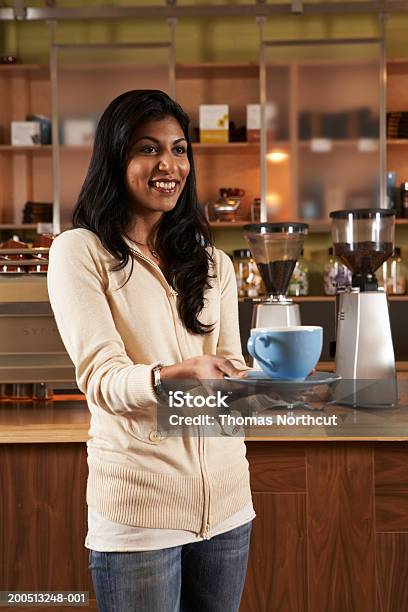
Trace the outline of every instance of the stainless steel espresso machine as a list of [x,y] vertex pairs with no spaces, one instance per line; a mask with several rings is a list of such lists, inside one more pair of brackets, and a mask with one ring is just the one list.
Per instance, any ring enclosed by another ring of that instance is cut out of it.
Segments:
[[308,224],[293,222],[283,222],[281,223],[267,223],[249,224],[244,226],[244,235],[249,244],[250,249],[268,293],[267,297],[255,298],[252,319],[252,328],[278,326],[276,327],[301,325],[299,306],[292,301],[286,294],[291,277],[308,232]]
[[[58,331],[48,297],[46,276],[47,262],[39,258],[38,251],[44,258],[48,256],[48,248],[20,249],[12,248],[6,249],[0,248],[0,335],[1,339],[0,360],[0,400],[5,401],[9,400],[50,399],[54,389],[76,389],[75,368],[65,349]],[[11,262],[19,265],[10,265],[10,259],[19,261]]]
[[352,286],[338,293],[336,306],[337,320],[336,349],[336,373],[342,376],[342,381],[336,390],[336,399],[357,407],[378,407],[395,405],[397,401],[396,370],[386,291],[378,287],[375,271],[392,255],[394,247],[395,211],[386,209],[357,209],[335,211],[329,214],[332,220],[332,234],[334,253],[352,272]]

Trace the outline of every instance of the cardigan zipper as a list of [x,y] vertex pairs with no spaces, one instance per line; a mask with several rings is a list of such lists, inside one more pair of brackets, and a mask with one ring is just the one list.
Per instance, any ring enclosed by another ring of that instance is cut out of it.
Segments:
[[[201,474],[203,482],[203,493],[204,497],[203,508],[203,514],[200,532],[200,536],[204,539],[208,539],[210,527],[209,525],[210,505],[210,490],[208,473],[206,468],[205,455],[205,435],[201,435],[201,426],[198,424],[198,441],[199,461],[201,470]],[[133,251],[134,254],[153,266],[160,274],[170,292],[170,296],[174,298],[177,294],[174,289],[170,286],[159,267],[156,263],[139,251]]]
[[160,275],[162,284],[163,284],[163,280],[166,286],[165,289],[170,290],[171,294],[175,293],[173,288],[168,282],[162,271],[158,265],[158,264],[153,261],[153,260],[149,258],[139,251],[134,251],[136,250],[132,249],[132,253],[141,259],[149,263]]
[[203,482],[203,490],[204,498],[203,511],[203,515],[201,529],[200,534],[203,539],[208,539],[209,533],[209,526],[210,504],[210,490],[208,473],[206,468],[205,455],[205,435],[201,435],[201,426],[199,426],[199,452],[200,464]]

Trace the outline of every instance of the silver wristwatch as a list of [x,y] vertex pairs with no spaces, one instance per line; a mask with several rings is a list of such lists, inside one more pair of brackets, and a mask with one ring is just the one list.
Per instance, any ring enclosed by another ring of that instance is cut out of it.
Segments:
[[161,373],[162,365],[157,365],[159,366],[155,366],[152,370],[153,376],[153,387],[156,394],[156,395],[160,395],[160,394],[162,390]]

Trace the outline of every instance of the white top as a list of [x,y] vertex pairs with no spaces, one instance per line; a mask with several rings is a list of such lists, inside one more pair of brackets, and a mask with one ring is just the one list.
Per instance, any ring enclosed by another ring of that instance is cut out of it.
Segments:
[[[141,528],[113,522],[105,518],[88,506],[88,531],[85,542],[85,547],[98,552],[130,552],[156,550],[202,541],[204,538],[194,532],[185,530],[171,529]],[[213,528],[205,539],[209,539],[243,525],[256,517],[251,501],[248,505]]]

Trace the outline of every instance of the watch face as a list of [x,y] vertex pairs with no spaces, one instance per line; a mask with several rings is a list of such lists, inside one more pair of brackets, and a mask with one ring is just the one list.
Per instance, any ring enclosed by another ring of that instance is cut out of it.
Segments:
[[161,385],[161,378],[160,376],[161,366],[158,366],[153,369],[154,382],[153,384],[156,391],[160,389]]

